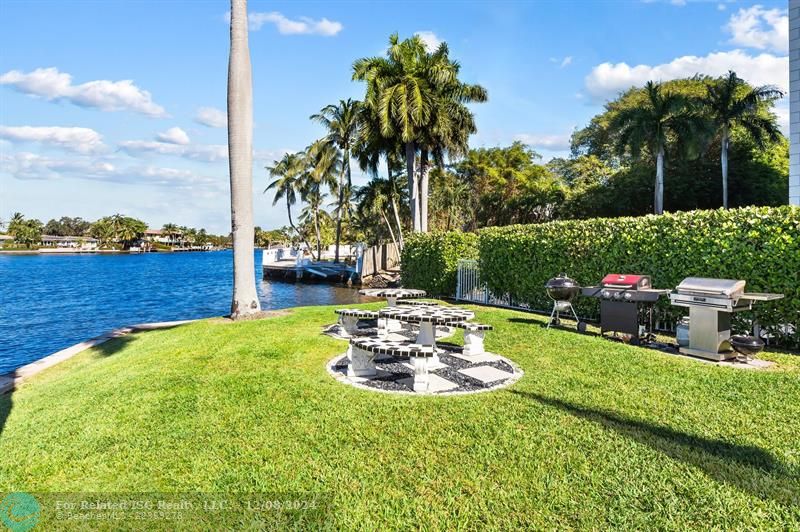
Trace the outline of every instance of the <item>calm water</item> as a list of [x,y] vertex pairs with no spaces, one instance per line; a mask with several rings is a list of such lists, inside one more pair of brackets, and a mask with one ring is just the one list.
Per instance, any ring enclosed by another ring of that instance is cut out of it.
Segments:
[[[118,327],[140,323],[219,316],[229,313],[232,281],[232,257],[230,251],[128,255],[0,255],[0,374],[79,342]],[[298,306],[354,303],[360,299],[355,290],[322,284],[310,285],[263,281],[260,273],[261,251],[256,250],[256,280],[263,309],[277,309]]]

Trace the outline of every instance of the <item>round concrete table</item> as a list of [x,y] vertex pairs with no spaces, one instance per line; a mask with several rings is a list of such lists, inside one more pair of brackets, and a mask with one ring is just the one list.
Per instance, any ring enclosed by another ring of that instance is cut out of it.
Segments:
[[381,297],[386,298],[389,307],[395,307],[398,299],[416,298],[425,297],[427,293],[423,290],[399,288],[379,288],[377,289],[363,289],[359,291],[359,294],[371,297]]
[[[379,317],[419,325],[419,332],[415,343],[420,345],[431,346],[436,350],[435,326],[450,326],[467,321],[474,318],[474,312],[456,307],[409,307],[397,306],[395,307],[387,307],[379,311]],[[434,355],[435,362],[438,362],[438,356]]]

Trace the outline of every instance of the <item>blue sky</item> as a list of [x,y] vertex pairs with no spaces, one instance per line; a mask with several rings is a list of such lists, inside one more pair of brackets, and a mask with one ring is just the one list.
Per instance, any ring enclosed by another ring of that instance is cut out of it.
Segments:
[[[256,223],[267,228],[286,224],[285,208],[261,193],[267,182],[263,167],[286,151],[302,149],[324,133],[307,116],[342,98],[361,96],[363,87],[350,79],[353,60],[382,53],[391,32],[405,37],[418,32],[431,44],[446,40],[454,58],[461,62],[463,79],[486,86],[490,102],[474,106],[479,131],[470,142],[474,146],[506,145],[518,138],[532,145],[545,159],[566,154],[569,134],[601,110],[603,102],[628,86],[700,73],[721,74],[731,68],[748,81],[788,88],[788,39],[787,2],[598,1],[506,2],[266,2],[250,0],[251,27],[250,40],[254,88],[254,191]],[[93,219],[118,212],[140,217],[156,228],[169,222],[225,233],[229,230],[228,177],[224,121],[228,48],[227,1],[73,1],[1,0],[0,5],[0,218],[7,219],[14,210],[44,220],[65,215]],[[782,124],[788,124],[788,101],[777,109]]]

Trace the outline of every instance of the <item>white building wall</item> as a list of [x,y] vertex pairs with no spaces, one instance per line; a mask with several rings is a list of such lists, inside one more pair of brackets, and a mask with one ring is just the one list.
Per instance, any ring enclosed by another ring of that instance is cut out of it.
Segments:
[[800,0],[789,0],[789,33],[790,55],[790,160],[789,183],[789,204],[800,205]]

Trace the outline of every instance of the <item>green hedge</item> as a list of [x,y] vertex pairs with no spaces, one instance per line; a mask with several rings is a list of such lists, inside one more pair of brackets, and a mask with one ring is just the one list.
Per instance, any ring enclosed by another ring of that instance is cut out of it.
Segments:
[[[745,279],[747,291],[784,293],[785,299],[755,305],[759,323],[780,336],[780,344],[800,349],[800,271],[800,208],[785,206],[774,208],[754,207],[726,210],[695,211],[653,216],[552,222],[544,224],[485,228],[476,235],[459,233],[415,235],[408,239],[402,258],[404,286],[424,288],[434,294],[453,295],[455,288],[456,267],[458,258],[480,258],[481,277],[494,295],[510,297],[515,304],[526,304],[535,309],[550,309],[552,304],[542,287],[548,279],[560,272],[566,273],[583,285],[596,284],[607,273],[639,273],[652,275],[654,288],[673,288],[687,276]],[[579,315],[589,318],[598,318],[598,301],[591,298],[578,298],[576,305]],[[668,298],[662,298],[658,308],[672,320],[683,310],[669,305]],[[796,329],[785,334],[777,329],[780,324],[793,324]],[[753,316],[744,312],[739,318],[746,320]]]
[[[650,274],[655,288],[673,288],[688,276],[742,279],[747,281],[746,291],[784,293],[784,300],[756,305],[759,322],[776,332],[779,324],[800,324],[800,208],[787,206],[776,208],[753,207],[727,210],[697,211],[654,216],[555,222],[547,224],[488,228],[481,232],[479,243],[482,278],[494,294],[507,294],[516,302],[543,309],[552,307],[543,289],[546,280],[560,272],[565,272],[583,285],[596,284],[607,273],[633,273]],[[576,305],[579,315],[598,317],[598,302],[591,298],[579,298]],[[659,308],[671,317],[682,312],[662,297]],[[798,348],[800,333],[796,331],[781,339],[783,344]],[[745,320],[752,315],[741,315]]]
[[457,268],[458,259],[478,259],[478,236],[473,233],[449,232],[433,232],[411,234],[405,240],[401,258],[401,275],[403,286],[425,290],[431,295],[450,296],[455,295]]

